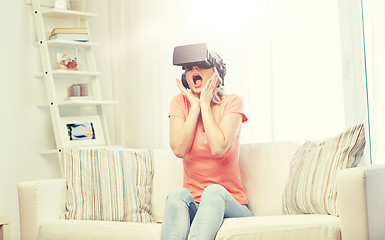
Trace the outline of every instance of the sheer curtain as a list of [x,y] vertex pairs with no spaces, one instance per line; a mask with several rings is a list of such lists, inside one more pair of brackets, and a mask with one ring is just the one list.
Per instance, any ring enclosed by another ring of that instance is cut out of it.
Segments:
[[118,143],[124,146],[139,148],[168,148],[169,135],[169,124],[168,115],[170,102],[173,96],[179,93],[174,80],[182,74],[181,69],[172,65],[172,54],[174,46],[203,42],[208,43],[209,49],[218,52],[228,65],[225,81],[226,92],[240,94],[245,102],[245,109],[249,121],[243,125],[241,142],[281,141],[292,140],[300,142],[309,139],[315,139],[334,136],[344,129],[344,114],[338,14],[338,4],[333,0],[318,1],[296,0],[241,0],[237,1],[215,0],[165,0],[161,1],[151,0],[132,1],[120,0],[110,0],[109,5],[112,64],[112,74],[117,98],[121,103],[117,119]]
[[385,4],[383,0],[363,0],[362,3],[365,46],[365,52],[367,89],[369,110],[369,115],[371,131],[371,136],[372,164],[381,164],[385,163],[385,150],[384,146],[385,138],[385,76]]

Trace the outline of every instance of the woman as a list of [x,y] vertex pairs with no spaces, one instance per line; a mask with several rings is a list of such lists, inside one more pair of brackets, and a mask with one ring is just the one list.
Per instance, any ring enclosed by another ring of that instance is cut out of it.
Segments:
[[223,79],[218,75],[219,70],[224,79],[225,65],[217,53],[209,52],[218,64],[210,66],[194,66],[185,70],[185,75],[189,90],[184,87],[178,79],[176,84],[183,94],[175,96],[171,102],[170,117],[170,146],[177,157],[183,158],[184,174],[184,181],[183,188],[174,190],[167,197],[162,227],[162,240],[187,239],[190,233],[190,239],[214,239],[225,218],[253,216],[252,212],[248,209],[246,196],[241,181],[240,171],[238,163],[239,157],[239,139],[241,124],[248,120],[243,112],[243,104],[241,98],[235,94],[225,95],[223,89]]

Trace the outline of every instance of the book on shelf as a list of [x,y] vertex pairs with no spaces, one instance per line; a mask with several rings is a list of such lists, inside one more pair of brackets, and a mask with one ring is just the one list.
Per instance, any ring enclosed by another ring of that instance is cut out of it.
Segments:
[[88,97],[88,84],[84,83],[80,84],[72,84],[72,85],[67,87],[67,96],[68,98],[73,97]]
[[82,42],[86,42],[89,40],[88,35],[89,34],[83,33],[57,33],[49,36],[49,40],[57,39],[64,40],[69,40]]
[[53,35],[59,33],[77,33],[88,34],[88,28],[54,28],[51,32],[50,36],[51,35]]

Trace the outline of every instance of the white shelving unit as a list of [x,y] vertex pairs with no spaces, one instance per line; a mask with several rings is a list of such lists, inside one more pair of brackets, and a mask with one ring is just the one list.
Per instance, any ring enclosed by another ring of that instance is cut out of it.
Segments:
[[[101,73],[97,71],[93,49],[100,44],[92,42],[90,31],[89,32],[89,41],[85,42],[81,42],[57,39],[49,40],[49,35],[53,28],[85,28],[89,29],[88,19],[97,17],[97,14],[71,10],[56,9],[52,7],[43,6],[39,0],[32,0],[32,5],[35,28],[37,36],[37,42],[33,44],[39,48],[41,58],[42,72],[34,76],[41,79],[45,82],[47,97],[47,102],[37,106],[42,107],[48,107],[50,112],[56,145],[56,149],[45,149],[40,154],[51,154],[58,153],[60,157],[63,148],[70,146],[83,146],[81,138],[71,139],[71,131],[66,131],[72,123],[68,125],[68,118],[73,119],[73,124],[89,124],[86,126],[91,126],[92,120],[88,122],[80,122],[86,119],[98,118],[101,124],[93,124],[90,129],[95,130],[94,127],[99,127],[98,132],[103,131],[99,136],[95,134],[97,131],[93,131],[94,135],[90,134],[82,135],[86,140],[84,146],[93,146],[94,144],[90,136],[94,137],[99,141],[95,141],[95,146],[103,142],[103,145],[110,145],[110,141],[105,117],[103,113],[103,106],[118,104],[117,100],[103,100],[99,83]],[[79,70],[65,70],[59,69],[55,53],[56,54],[68,50],[78,53]],[[67,87],[73,84],[87,84],[89,96],[84,98],[79,97],[67,99]],[[97,139],[100,135],[105,139]],[[65,123],[62,119],[66,119]],[[75,121],[79,118],[79,122]]]

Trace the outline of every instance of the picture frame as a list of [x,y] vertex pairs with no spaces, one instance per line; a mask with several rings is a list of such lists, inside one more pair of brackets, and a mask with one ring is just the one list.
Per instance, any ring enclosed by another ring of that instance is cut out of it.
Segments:
[[103,130],[99,116],[82,116],[78,117],[65,117],[61,118],[61,129],[63,137],[63,145],[72,147],[77,146],[96,146],[105,145],[105,139],[104,135]]

